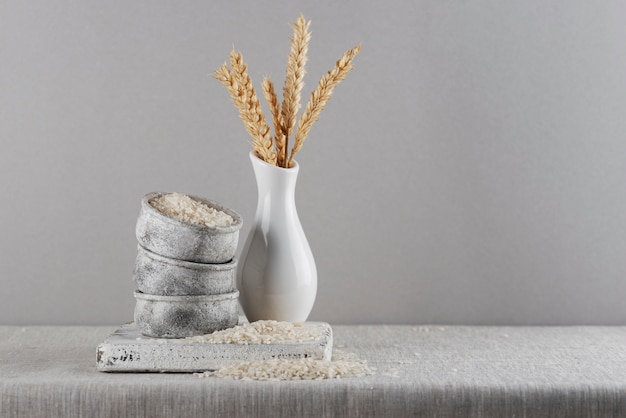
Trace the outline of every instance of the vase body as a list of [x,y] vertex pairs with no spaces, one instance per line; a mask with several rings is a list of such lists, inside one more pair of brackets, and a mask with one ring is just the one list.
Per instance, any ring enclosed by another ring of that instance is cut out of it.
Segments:
[[257,182],[258,198],[255,218],[239,262],[237,282],[240,293],[241,305],[249,321],[266,320],[273,320],[295,322],[305,322],[313,306],[317,290],[317,272],[313,256],[299,219],[295,203],[295,189],[299,167],[295,160],[292,168],[282,168],[268,164],[251,152],[250,157]]

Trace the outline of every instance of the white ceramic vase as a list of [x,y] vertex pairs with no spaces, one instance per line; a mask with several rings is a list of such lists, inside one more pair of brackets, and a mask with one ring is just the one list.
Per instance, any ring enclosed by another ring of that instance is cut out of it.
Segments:
[[240,258],[237,279],[242,308],[249,321],[274,319],[279,321],[304,322],[310,313],[315,300],[317,289],[317,273],[313,255],[303,230],[296,210],[295,199],[295,189],[299,167],[295,160],[293,168],[283,168],[268,164],[251,152],[250,157],[256,178],[258,191],[258,200],[255,219]]

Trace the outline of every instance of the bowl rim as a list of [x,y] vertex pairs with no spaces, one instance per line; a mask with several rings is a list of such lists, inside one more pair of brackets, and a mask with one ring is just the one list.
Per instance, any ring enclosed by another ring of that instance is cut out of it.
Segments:
[[216,226],[202,225],[180,221],[180,220],[170,217],[162,213],[150,204],[150,201],[160,196],[173,193],[179,193],[181,192],[151,192],[144,195],[141,202],[142,211],[148,213],[153,216],[162,221],[195,230],[217,234],[224,234],[236,232],[242,227],[243,221],[240,215],[232,209],[227,207],[216,201],[193,195],[181,193],[198,202],[205,204],[212,208],[223,212],[229,215],[235,220],[234,224],[227,226]]
[[236,300],[239,296],[239,291],[237,291],[219,294],[205,295],[184,295],[172,296],[154,295],[146,294],[138,290],[134,291],[134,297],[139,300],[144,300],[150,302],[167,302],[190,303],[201,303],[214,302],[228,300]]
[[229,261],[221,263],[206,263],[183,260],[169,257],[161,255],[150,250],[140,244],[137,245],[138,256],[141,254],[145,255],[147,258],[173,266],[199,271],[225,271],[232,270],[237,268],[238,261],[237,257],[234,257]]

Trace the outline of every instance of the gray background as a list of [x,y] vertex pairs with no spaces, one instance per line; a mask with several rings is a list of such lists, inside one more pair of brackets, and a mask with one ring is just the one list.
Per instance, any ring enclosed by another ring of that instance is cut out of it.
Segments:
[[0,3],[0,189],[3,195],[0,220],[0,324],[119,324],[131,320],[134,302],[131,276],[136,248],[134,226],[142,195],[151,191],[178,191],[213,198],[238,211],[247,222],[241,237],[245,240],[256,205],[255,182],[248,158],[248,138],[223,87],[208,75],[228,57],[233,44],[244,54],[257,87],[266,73],[281,87],[292,23],[301,11],[314,22],[305,96],[345,49],[363,43],[354,72],[340,85],[297,158],[301,166],[296,199],[301,219],[315,255],[319,274],[318,298],[311,319],[343,323],[579,324],[626,324],[626,195],[626,5],[622,2],[560,1],[367,1],[296,2],[108,1],[4,1]]

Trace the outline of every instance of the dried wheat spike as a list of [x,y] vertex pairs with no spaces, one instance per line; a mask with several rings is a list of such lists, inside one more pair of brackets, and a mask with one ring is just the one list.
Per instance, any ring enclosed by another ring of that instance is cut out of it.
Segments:
[[264,115],[262,111],[261,106],[247,71],[247,66],[244,62],[241,53],[237,52],[233,50],[230,55],[230,59],[233,75],[239,90],[239,97],[241,97],[246,111],[244,122],[254,138],[254,146],[258,156],[268,163],[275,165],[277,160],[272,140],[269,126],[266,124]]
[[298,122],[297,131],[295,137],[295,143],[287,162],[287,167],[291,166],[294,156],[301,148],[314,122],[319,119],[319,115],[326,105],[332,94],[333,90],[347,75],[349,71],[353,68],[352,61],[356,55],[360,52],[360,44],[354,48],[347,51],[336,63],[335,67],[322,77],[318,85],[311,95],[308,101],[305,109]]
[[262,82],[262,86],[265,98],[268,103],[273,120],[274,129],[275,135],[274,140],[277,153],[277,165],[280,167],[284,167],[285,150],[285,138],[282,131],[282,125],[280,105],[275,90],[273,82],[266,76]]
[[282,133],[285,139],[284,156],[283,161],[287,163],[289,138],[295,126],[297,113],[301,106],[300,101],[301,91],[304,85],[303,81],[305,73],[305,67],[307,60],[308,45],[312,34],[309,31],[310,21],[306,21],[303,15],[300,15],[293,26],[293,35],[289,54],[283,91],[283,100],[281,110]]
[[248,106],[246,103],[243,90],[239,88],[234,75],[224,62],[224,64],[216,70],[214,74],[215,78],[223,84],[228,91],[235,106],[239,111],[239,115],[247,132],[251,135],[252,139],[251,144],[259,157],[264,160],[269,157],[264,154],[264,149],[262,142],[259,142],[255,126],[256,125],[249,122]]

